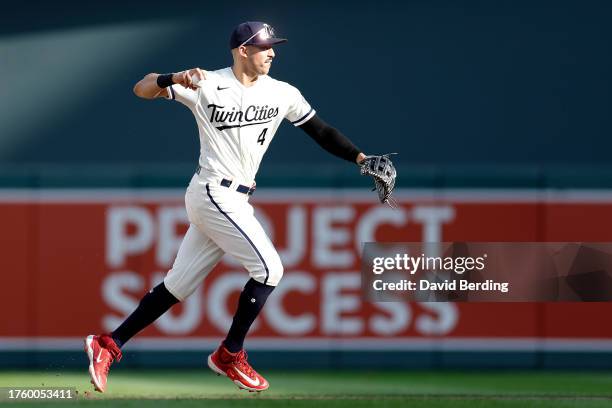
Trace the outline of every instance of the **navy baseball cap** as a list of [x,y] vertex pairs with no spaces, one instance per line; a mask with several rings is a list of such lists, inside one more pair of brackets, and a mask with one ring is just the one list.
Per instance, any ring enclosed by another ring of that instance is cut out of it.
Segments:
[[269,45],[274,45],[287,42],[287,39],[282,38],[278,38],[275,36],[274,29],[268,24],[261,22],[245,22],[238,25],[233,31],[230,38],[230,49],[236,48],[242,45],[260,45],[264,46]]

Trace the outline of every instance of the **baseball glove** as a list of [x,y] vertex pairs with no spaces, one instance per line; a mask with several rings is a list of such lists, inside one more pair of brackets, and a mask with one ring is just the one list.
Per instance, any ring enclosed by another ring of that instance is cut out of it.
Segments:
[[378,156],[375,155],[369,156],[359,163],[361,175],[370,176],[374,179],[375,188],[371,191],[377,191],[379,199],[381,203],[386,203],[393,207],[391,197],[391,195],[395,185],[396,174],[396,170],[389,156],[396,153],[387,154]]

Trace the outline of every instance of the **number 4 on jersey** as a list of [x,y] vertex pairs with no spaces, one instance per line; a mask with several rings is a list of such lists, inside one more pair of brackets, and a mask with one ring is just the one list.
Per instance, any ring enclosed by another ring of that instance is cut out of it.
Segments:
[[263,145],[265,141],[265,138],[268,128],[264,128],[263,130],[258,137],[257,141],[260,145],[264,146]]

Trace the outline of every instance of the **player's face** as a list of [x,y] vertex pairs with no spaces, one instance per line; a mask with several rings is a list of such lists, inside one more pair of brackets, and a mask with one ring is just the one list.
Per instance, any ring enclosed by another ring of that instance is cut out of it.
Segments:
[[273,58],[274,60],[275,54],[273,48],[270,46],[253,46],[248,46],[247,55],[247,65],[249,70],[253,71],[259,75],[267,75],[270,69]]

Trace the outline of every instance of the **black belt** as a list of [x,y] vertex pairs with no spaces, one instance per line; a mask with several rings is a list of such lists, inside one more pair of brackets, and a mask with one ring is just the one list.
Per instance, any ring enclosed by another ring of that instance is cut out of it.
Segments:
[[[255,186],[250,187],[243,185],[239,184],[236,189],[237,192],[249,195],[253,195],[254,192],[256,188]],[[221,180],[220,185],[224,187],[230,188],[232,183],[232,181],[225,178]],[[196,173],[199,175],[202,169],[199,165],[196,170]]]

